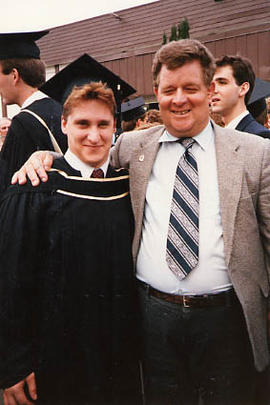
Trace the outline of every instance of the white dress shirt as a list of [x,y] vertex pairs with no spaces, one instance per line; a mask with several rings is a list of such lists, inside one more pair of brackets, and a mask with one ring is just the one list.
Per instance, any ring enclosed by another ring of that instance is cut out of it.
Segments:
[[176,169],[180,158],[186,149],[178,142],[174,142],[178,139],[166,132],[160,137],[160,147],[154,163],[147,188],[142,235],[137,264],[137,277],[158,290],[165,292],[177,294],[196,294],[217,293],[228,289],[232,286],[225,263],[223,234],[220,210],[214,133],[210,122],[201,133],[193,138],[197,141],[192,147],[192,151],[197,161],[199,178],[200,213],[199,218],[199,260],[197,266],[181,281],[174,275],[167,265],[166,260],[166,252],[167,236]]
[[250,111],[246,110],[243,112],[235,118],[228,124],[227,123],[226,128],[228,128],[235,129],[242,119],[250,113],[248,112]]
[[[92,173],[96,168],[92,167],[86,163],[80,160],[78,156],[77,156],[68,149],[65,154],[64,156],[69,165],[74,169],[80,171],[82,176],[82,177],[89,178],[91,177]],[[109,163],[109,156],[107,160],[102,166],[98,167],[103,170],[104,176],[105,178],[106,176]]]
[[48,96],[40,91],[39,90],[31,94],[31,96],[26,99],[23,103],[21,107],[21,109],[26,108],[31,104],[36,101],[39,100],[46,98],[48,98]]

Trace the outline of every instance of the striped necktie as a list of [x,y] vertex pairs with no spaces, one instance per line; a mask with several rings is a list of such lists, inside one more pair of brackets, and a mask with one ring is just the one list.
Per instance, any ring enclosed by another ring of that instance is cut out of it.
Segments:
[[191,150],[195,141],[191,138],[184,138],[179,141],[186,148],[178,163],[175,180],[168,233],[166,256],[167,263],[172,272],[181,280],[195,267],[198,262],[199,250],[199,181],[197,163],[195,158]]

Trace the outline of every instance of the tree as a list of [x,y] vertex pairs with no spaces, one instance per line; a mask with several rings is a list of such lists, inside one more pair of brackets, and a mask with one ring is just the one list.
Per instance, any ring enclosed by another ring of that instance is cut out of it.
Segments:
[[[171,33],[169,38],[169,42],[174,41],[176,41],[182,39],[189,38],[189,24],[187,18],[185,18],[176,26],[177,25],[172,25],[171,28]],[[162,45],[166,44],[168,40],[166,33],[164,31],[162,41]]]
[[162,45],[165,45],[167,42],[167,36],[165,32],[163,34]]
[[187,19],[185,17],[178,25],[178,39],[184,39],[189,38],[189,24]]
[[176,25],[173,25],[171,28],[171,34],[169,39],[170,43],[171,41],[175,41],[178,40],[178,34]]

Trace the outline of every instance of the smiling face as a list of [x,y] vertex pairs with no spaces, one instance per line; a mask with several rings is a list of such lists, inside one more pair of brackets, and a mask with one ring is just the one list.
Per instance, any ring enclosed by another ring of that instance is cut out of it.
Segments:
[[112,143],[112,137],[115,130],[115,120],[110,108],[103,102],[95,99],[80,102],[78,105],[73,107],[66,119],[62,118],[62,129],[68,138],[68,144],[70,151],[76,155],[79,159],[93,167],[98,168],[107,160]]
[[203,77],[203,71],[200,62],[195,60],[186,63],[182,66],[169,71],[164,64],[161,68],[158,78],[158,85],[154,90],[156,95],[164,125],[170,134],[177,137],[192,137],[200,133],[206,126],[209,120],[209,103],[211,96],[212,85],[208,88],[205,83]]

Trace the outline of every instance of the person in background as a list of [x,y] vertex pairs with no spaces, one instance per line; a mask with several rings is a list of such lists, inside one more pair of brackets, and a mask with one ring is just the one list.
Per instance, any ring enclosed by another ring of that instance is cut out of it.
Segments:
[[248,59],[238,56],[226,56],[223,57],[216,60],[217,68],[213,80],[215,87],[211,103],[211,108],[212,112],[221,114],[226,127],[258,135],[266,138],[270,138],[270,131],[266,129],[263,125],[259,124],[248,111],[247,106],[254,87],[255,79],[255,75],[251,64]]
[[0,120],[0,150],[1,150],[7,134],[9,128],[11,124],[11,120],[10,119],[6,117],[2,117]]
[[146,111],[143,118],[143,123],[147,124],[147,123],[151,124],[155,124],[158,125],[163,124],[163,121],[159,110],[155,109],[151,109],[147,111]]
[[267,107],[265,97],[258,99],[247,106],[247,108],[250,113],[257,122],[263,126],[265,126],[267,119]]
[[159,110],[153,109],[147,111],[146,112],[140,121],[139,125],[137,125],[136,130],[143,130],[157,125],[161,125],[163,123]]
[[210,116],[213,121],[218,125],[222,127],[226,126],[224,124],[224,123],[223,119],[221,115],[222,114],[212,112],[210,106]]
[[4,191],[10,183],[12,175],[34,151],[42,149],[61,151],[64,153],[67,147],[67,141],[61,130],[61,118],[62,106],[54,100],[41,92],[37,89],[45,82],[45,64],[40,58],[40,51],[35,41],[48,33],[48,31],[41,31],[37,32],[0,34],[0,92],[5,105],[16,104],[20,106],[21,110],[17,115],[13,117],[4,145],[1,152],[0,163],[0,192]]
[[121,123],[122,131],[125,132],[132,131],[138,127],[142,124],[144,119],[144,115],[146,111],[145,102],[143,97],[138,97],[134,99],[127,101],[121,104]]

